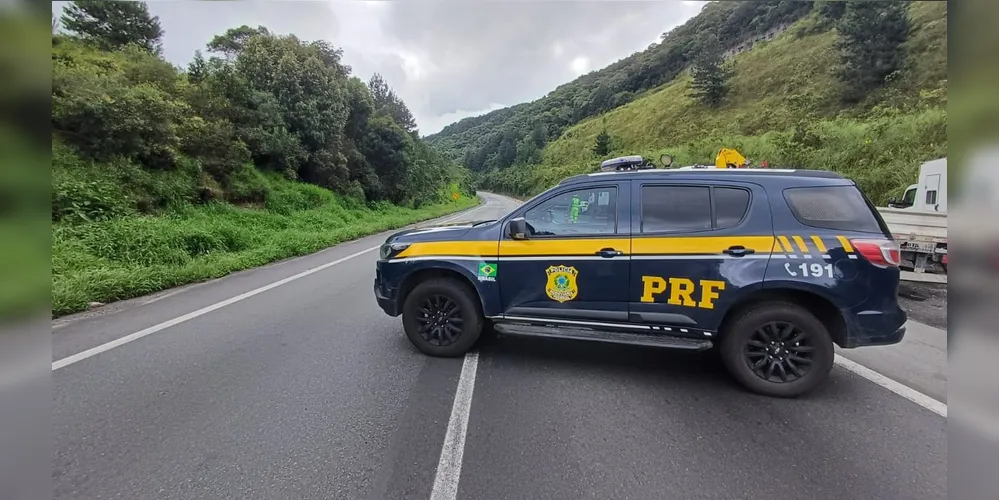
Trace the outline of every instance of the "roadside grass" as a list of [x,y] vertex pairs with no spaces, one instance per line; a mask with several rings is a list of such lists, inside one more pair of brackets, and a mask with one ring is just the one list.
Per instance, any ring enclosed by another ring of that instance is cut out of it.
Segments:
[[198,206],[181,206],[161,215],[133,215],[89,223],[52,225],[52,317],[85,310],[92,301],[105,303],[132,298],[178,286],[202,281],[287,258],[312,253],[336,244],[434,218],[477,205],[481,200],[464,196],[457,201],[424,206],[417,209],[397,206],[386,203],[370,205],[306,184],[298,184],[295,188],[273,193],[268,199],[266,208],[245,208],[219,202]]

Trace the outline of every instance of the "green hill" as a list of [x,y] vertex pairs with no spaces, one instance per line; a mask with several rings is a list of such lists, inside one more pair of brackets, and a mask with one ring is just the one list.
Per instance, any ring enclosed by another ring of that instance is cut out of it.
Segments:
[[[734,147],[753,160],[766,160],[773,166],[836,170],[856,180],[875,201],[882,203],[914,180],[920,161],[946,155],[946,87],[947,83],[946,2],[914,2],[909,5],[910,32],[905,45],[906,60],[901,71],[891,77],[888,83],[856,103],[843,102],[844,85],[834,73],[840,58],[836,45],[838,32],[814,9],[772,40],[762,42],[725,62],[732,72],[729,92],[720,107],[710,108],[689,96],[691,79],[688,69],[680,72],[671,82],[641,94],[638,98],[598,116],[587,118],[565,129],[555,140],[547,143],[534,161],[517,161],[507,168],[478,168],[481,187],[519,195],[533,195],[569,175],[594,171],[602,159],[630,153],[656,158],[662,153],[672,153],[680,164],[713,163],[714,155],[720,147]],[[610,153],[597,157],[592,151],[597,135],[605,130],[612,136]],[[715,13],[710,4],[692,22]],[[448,128],[432,140],[447,144]],[[501,117],[510,110],[498,110],[495,117]]]

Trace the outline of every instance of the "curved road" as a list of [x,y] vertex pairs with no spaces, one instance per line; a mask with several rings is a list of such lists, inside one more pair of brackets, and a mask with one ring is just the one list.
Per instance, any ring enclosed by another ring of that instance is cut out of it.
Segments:
[[[399,319],[385,316],[373,300],[372,285],[377,248],[387,232],[314,254],[57,321],[53,333],[53,491],[56,498],[119,499],[327,499],[428,499],[431,495],[463,363],[462,359],[435,359],[417,353],[403,335]],[[453,466],[459,499],[699,498],[927,499],[946,498],[946,419],[837,365],[829,383],[808,398],[793,401],[762,398],[741,391],[709,357],[659,350],[505,337],[480,347],[462,456]],[[452,220],[497,218],[517,204],[511,199],[483,193],[486,204]]]

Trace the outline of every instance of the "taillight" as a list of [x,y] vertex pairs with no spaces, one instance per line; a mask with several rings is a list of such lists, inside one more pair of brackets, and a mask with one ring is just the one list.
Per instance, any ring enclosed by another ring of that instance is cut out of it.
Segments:
[[857,252],[874,265],[881,267],[897,267],[900,263],[900,248],[897,242],[887,239],[851,239],[850,242]]

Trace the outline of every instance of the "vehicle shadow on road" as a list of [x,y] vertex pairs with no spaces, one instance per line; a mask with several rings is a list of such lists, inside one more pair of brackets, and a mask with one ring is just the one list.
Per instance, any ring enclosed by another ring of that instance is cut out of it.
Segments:
[[[592,376],[600,373],[616,377],[628,377],[631,383],[649,384],[676,391],[752,398],[767,401],[789,401],[754,395],[741,388],[728,374],[716,352],[712,351],[698,352],[594,342],[500,335],[483,338],[479,344],[480,362],[531,371],[537,369]],[[835,370],[828,383],[796,400],[829,401],[842,400],[852,398],[848,386]]]

